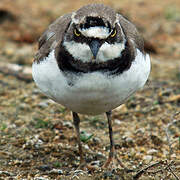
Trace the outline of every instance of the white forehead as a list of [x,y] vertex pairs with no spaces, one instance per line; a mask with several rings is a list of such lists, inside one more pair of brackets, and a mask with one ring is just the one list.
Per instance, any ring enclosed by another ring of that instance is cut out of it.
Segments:
[[91,37],[96,38],[104,39],[108,37],[110,33],[109,30],[109,28],[105,27],[91,27],[87,29],[82,29],[80,30],[83,35],[87,37]]

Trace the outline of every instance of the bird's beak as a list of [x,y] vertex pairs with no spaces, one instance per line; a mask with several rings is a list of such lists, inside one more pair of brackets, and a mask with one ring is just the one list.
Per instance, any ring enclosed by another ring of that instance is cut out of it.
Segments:
[[92,40],[90,44],[91,45],[89,45],[93,55],[94,59],[96,59],[97,54],[101,45],[101,43],[97,40]]

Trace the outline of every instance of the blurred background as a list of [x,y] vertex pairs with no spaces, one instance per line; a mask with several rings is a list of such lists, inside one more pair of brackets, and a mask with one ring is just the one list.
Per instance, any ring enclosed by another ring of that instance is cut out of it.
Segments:
[[[0,171],[6,170],[7,174],[2,176],[23,177],[28,177],[42,176],[43,166],[47,171],[53,168],[60,169],[64,172],[76,167],[78,163],[75,134],[72,125],[70,112],[60,105],[57,105],[46,97],[42,95],[32,80],[31,71],[31,65],[38,46],[37,43],[38,39],[42,33],[48,26],[52,22],[61,15],[78,9],[82,6],[91,3],[103,3],[112,7],[118,12],[122,14],[135,24],[145,40],[145,50],[151,55],[152,69],[151,75],[145,88],[129,99],[127,103],[116,109],[113,113],[115,136],[118,154],[128,166],[134,165],[138,169],[140,162],[142,166],[156,161],[168,159],[180,160],[180,133],[179,129],[180,111],[180,0],[151,0],[147,1],[143,0],[60,0],[53,0],[49,1],[41,0],[0,0]],[[82,116],[82,120],[81,126],[82,130],[87,136],[84,141],[89,159],[103,161],[108,149],[108,128],[103,116],[92,117]],[[90,152],[101,152],[104,156],[94,157]],[[170,135],[171,146],[167,139],[167,135],[164,130],[167,128]],[[60,174],[56,173],[47,175],[53,178],[57,178]],[[175,177],[170,173],[170,177]]]

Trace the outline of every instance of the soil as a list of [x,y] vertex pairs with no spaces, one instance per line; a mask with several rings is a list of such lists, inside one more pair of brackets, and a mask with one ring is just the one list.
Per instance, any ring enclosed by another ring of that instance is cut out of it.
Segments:
[[[38,180],[61,179],[123,179],[127,180],[132,179],[139,179],[144,180],[155,179],[176,180],[180,179],[180,0],[171,0],[167,1],[157,0],[146,1],[140,0],[123,0],[119,1],[115,0],[87,1],[81,0],[75,1],[69,0],[63,1],[53,0],[49,1],[39,0],[0,0],[0,62],[6,65],[2,68],[0,64],[0,179],[33,179]],[[33,81],[31,75],[21,77],[5,68],[7,64],[30,69],[34,55],[37,50],[37,42],[39,37],[49,24],[62,14],[73,11],[84,5],[93,2],[98,2],[106,4],[114,8],[133,22],[137,27],[145,39],[145,48],[151,57],[152,69],[150,77],[145,87],[134,95],[123,105],[113,111],[113,129],[117,155],[124,165],[133,171],[127,171],[118,164],[115,168],[103,169],[102,166],[108,156],[109,148],[109,142],[107,121],[104,115],[96,116],[89,116],[81,115],[81,138],[86,156],[86,161],[94,165],[95,170],[78,170],[79,158],[77,142],[76,136],[72,121],[71,112],[64,107],[55,103],[42,94]]]

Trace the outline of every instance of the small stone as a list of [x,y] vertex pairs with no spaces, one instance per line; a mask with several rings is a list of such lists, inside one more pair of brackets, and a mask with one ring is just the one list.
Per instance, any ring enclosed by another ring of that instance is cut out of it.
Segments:
[[121,148],[121,146],[124,147],[134,147],[134,142],[132,138],[124,136],[122,136],[122,140],[120,146]]
[[99,159],[106,159],[106,157],[103,153],[99,152],[96,154],[96,158]]
[[95,145],[99,145],[101,142],[101,140],[99,138],[95,137],[93,137],[92,140]]
[[47,178],[41,177],[37,177],[33,180],[50,180]]
[[84,149],[89,150],[90,149],[88,145],[86,143],[84,146]]
[[144,134],[145,130],[144,128],[140,128],[136,130],[135,133],[136,134]]
[[20,160],[14,160],[13,163],[13,165],[18,165],[22,164],[22,161]]
[[37,148],[41,148],[40,147],[43,143],[43,141],[39,139],[38,139],[36,143],[35,142],[35,147]]
[[52,169],[50,172],[50,174],[54,174],[63,175],[63,170],[59,169]]
[[0,171],[0,175],[13,176],[15,175],[7,171]]
[[91,165],[94,166],[100,167],[100,161],[95,161],[91,162]]
[[44,108],[48,107],[48,102],[44,101],[42,103],[41,101],[38,105],[39,107]]
[[154,155],[158,153],[158,150],[154,149],[151,149],[147,151],[147,154],[152,155]]
[[128,110],[125,104],[123,104],[121,105],[114,110],[120,112],[122,113],[124,113],[128,112]]
[[71,177],[73,178],[71,179],[78,179],[79,180],[79,177],[76,175],[75,175]]
[[114,122],[115,124],[120,125],[124,123],[118,119],[115,119]]
[[171,158],[177,158],[177,154],[173,153],[171,156]]
[[84,174],[84,171],[82,170],[75,170],[74,173],[77,174],[82,174],[80,173]]
[[153,157],[151,155],[147,155],[143,157],[143,159],[145,162],[145,163],[149,164],[148,163],[152,161]]
[[73,129],[73,124],[69,121],[65,121],[63,122],[63,126],[64,126],[71,129],[72,127]]

